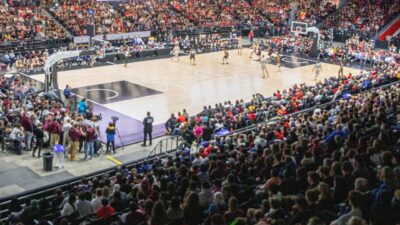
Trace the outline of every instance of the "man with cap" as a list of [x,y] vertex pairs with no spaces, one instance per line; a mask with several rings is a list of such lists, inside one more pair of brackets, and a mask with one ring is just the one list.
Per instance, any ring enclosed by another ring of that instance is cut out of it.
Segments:
[[152,124],[154,120],[155,119],[151,116],[150,112],[147,112],[147,116],[144,119],[142,123],[144,126],[144,141],[142,145],[140,146],[146,146],[147,136],[148,134],[149,138],[149,142],[150,146],[152,145]]

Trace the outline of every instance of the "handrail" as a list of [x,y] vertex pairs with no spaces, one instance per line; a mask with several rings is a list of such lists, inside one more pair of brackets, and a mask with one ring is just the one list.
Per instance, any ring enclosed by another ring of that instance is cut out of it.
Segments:
[[23,101],[23,105],[26,105],[27,100],[29,96],[36,94],[38,94],[42,92],[44,92],[44,90],[43,89],[30,93],[28,93],[25,97]]
[[152,156],[158,154],[156,153],[161,154],[170,152],[171,150],[178,149],[179,143],[179,136],[169,136],[159,141],[148,154],[144,159],[145,161]]

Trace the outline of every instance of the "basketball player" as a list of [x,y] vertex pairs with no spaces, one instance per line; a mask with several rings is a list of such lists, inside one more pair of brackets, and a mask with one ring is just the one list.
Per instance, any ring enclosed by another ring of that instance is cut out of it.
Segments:
[[261,49],[259,46],[256,50],[256,54],[257,58],[256,57],[255,61],[260,61],[261,59],[261,53],[262,55]]
[[239,36],[238,41],[238,54],[241,55],[242,53],[243,40],[242,36]]
[[225,50],[224,48],[224,55],[222,60],[222,64],[229,64],[228,61],[229,57],[229,53],[226,48]]
[[322,68],[320,62],[318,61],[315,65],[312,71],[316,70],[315,71],[315,76],[314,80],[317,81],[317,78],[322,70]]
[[262,55],[260,61],[262,72],[263,74],[262,78],[265,78],[267,74],[267,78],[269,78],[269,74],[266,66],[267,62],[267,60],[264,55]]
[[250,54],[249,58],[252,58],[253,54],[256,54],[258,47],[257,43],[254,42],[252,46],[252,52]]
[[[189,54],[190,58],[190,64],[191,62],[194,66],[196,64],[195,61],[196,50],[192,47],[190,50]],[[193,64],[192,62],[193,60]]]
[[180,49],[179,44],[176,44],[172,51],[172,54],[175,56],[171,59],[173,60],[175,59],[176,61],[180,61],[179,57]]
[[343,63],[341,59],[339,59],[339,65],[340,67],[339,68],[338,77],[343,77],[344,75],[343,68],[344,70],[343,65]]
[[124,55],[124,67],[127,67],[128,62],[128,58],[130,55],[129,50],[129,46],[125,44],[122,46],[122,51]]
[[276,61],[278,68],[278,72],[280,72],[281,64],[281,56],[279,50],[277,50],[276,53]]

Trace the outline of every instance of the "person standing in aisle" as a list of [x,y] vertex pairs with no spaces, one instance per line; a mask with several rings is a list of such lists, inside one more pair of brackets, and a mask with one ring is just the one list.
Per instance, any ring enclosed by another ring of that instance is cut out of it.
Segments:
[[144,119],[142,124],[144,125],[144,141],[142,145],[142,146],[146,146],[147,136],[149,136],[149,141],[150,147],[152,144],[152,125],[154,121],[154,118],[152,117],[150,112],[147,112],[147,116]]

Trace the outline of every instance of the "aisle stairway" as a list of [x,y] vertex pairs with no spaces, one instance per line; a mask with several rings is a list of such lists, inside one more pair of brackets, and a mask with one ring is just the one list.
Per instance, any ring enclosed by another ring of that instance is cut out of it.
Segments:
[[55,18],[54,17],[50,12],[43,8],[41,10],[42,13],[53,20],[58,26],[62,28],[67,35],[67,37],[71,38],[72,39],[74,37],[71,32],[67,29],[61,24],[60,25],[59,21]]

